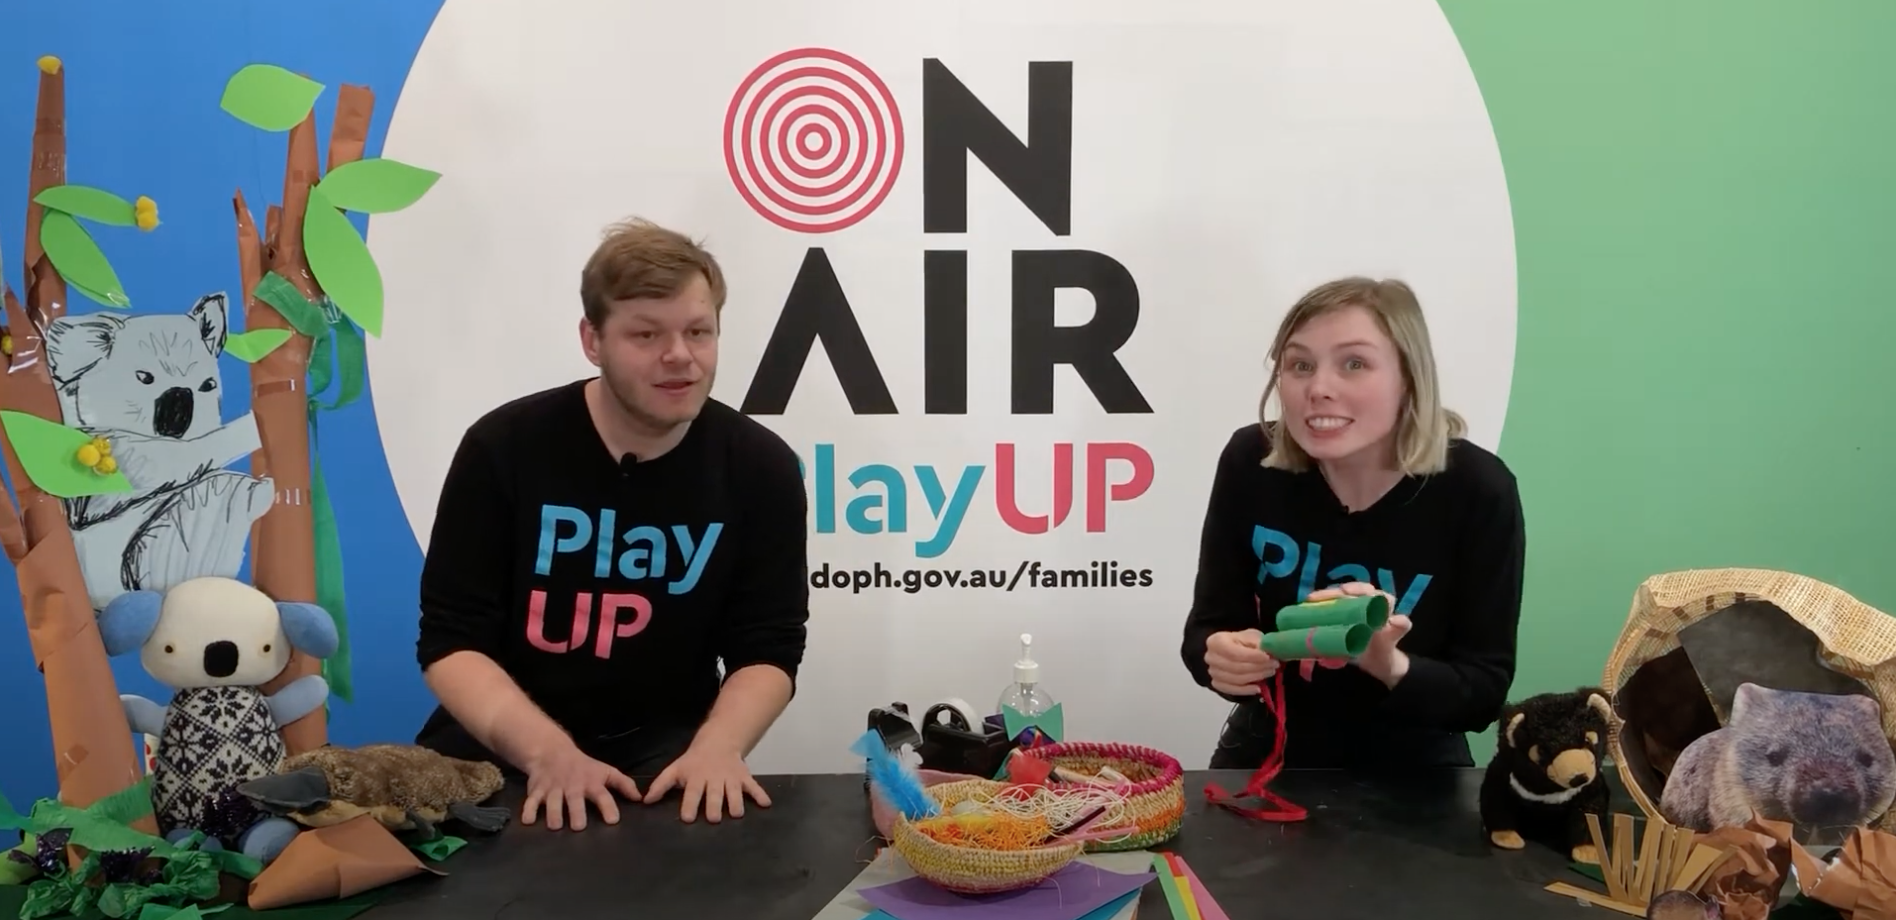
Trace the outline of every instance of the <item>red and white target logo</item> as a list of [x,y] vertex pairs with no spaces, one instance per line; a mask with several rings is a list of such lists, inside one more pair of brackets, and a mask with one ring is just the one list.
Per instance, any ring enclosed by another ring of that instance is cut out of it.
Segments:
[[850,55],[829,49],[801,48],[778,54],[751,71],[730,100],[723,129],[726,166],[738,193],[762,216],[783,228],[806,233],[830,232],[849,227],[874,212],[893,188],[902,164],[904,140],[900,112],[887,86],[874,72]]

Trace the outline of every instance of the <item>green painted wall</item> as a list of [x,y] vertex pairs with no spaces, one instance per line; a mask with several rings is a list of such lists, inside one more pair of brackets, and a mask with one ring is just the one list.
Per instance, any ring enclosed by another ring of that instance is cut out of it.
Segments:
[[[1566,0],[1440,0],[1469,57],[1495,125],[1513,204],[1519,263],[1520,320],[1514,386],[1500,452],[1520,477],[1529,530],[1527,586],[1515,696],[1596,682],[1641,579],[1685,567],[1753,566],[1792,570],[1837,585],[1879,609],[1896,611],[1896,483],[1896,368],[1896,78],[1896,3],[1888,0]],[[1478,740],[1478,759],[1492,750],[1492,732]]]

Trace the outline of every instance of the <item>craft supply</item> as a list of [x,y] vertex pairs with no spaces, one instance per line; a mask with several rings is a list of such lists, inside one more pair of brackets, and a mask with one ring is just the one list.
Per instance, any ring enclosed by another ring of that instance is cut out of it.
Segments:
[[[938,887],[966,894],[992,893],[1030,887],[1077,858],[1090,841],[1124,839],[1135,829],[1125,815],[1125,800],[1117,791],[1092,787],[1055,788],[1004,784],[996,781],[971,779],[937,785],[925,791],[950,820],[896,818],[891,827],[891,842],[917,874]],[[1031,834],[1022,831],[1031,822]]]
[[1590,813],[1585,816],[1592,844],[1600,854],[1600,869],[1607,892],[1603,894],[1558,881],[1545,885],[1545,890],[1633,916],[1644,917],[1654,896],[1676,890],[1696,893],[1729,854],[1729,849],[1714,842],[1700,843],[1690,829],[1672,827],[1661,821],[1648,820],[1642,839],[1635,845],[1633,816],[1624,812],[1613,814],[1612,846],[1608,848],[1600,817]]
[[[1280,667],[1275,672],[1269,684],[1260,687],[1260,699],[1273,717],[1273,742],[1263,761],[1250,777],[1244,790],[1235,797],[1215,782],[1208,782],[1203,790],[1207,800],[1213,804],[1254,819],[1285,822],[1303,821],[1308,815],[1307,810],[1270,791],[1269,785],[1283,769],[1286,734],[1286,716],[1284,686],[1286,668]],[[1259,799],[1266,803],[1263,807],[1248,807],[1238,804],[1242,799]],[[1280,618],[1295,608],[1286,608],[1278,613]],[[1372,608],[1364,607],[1364,615]]]
[[[1022,646],[1021,658],[1014,664],[1014,681],[1001,693],[997,707],[1003,714],[1012,711],[1029,720],[1036,719],[1054,708],[1055,703],[1051,696],[1039,685],[1039,665],[1031,657],[1031,634],[1022,634],[1020,638]],[[1009,731],[1010,736],[1017,733],[1011,725]]]
[[923,719],[924,724],[944,725],[966,732],[979,732],[984,721],[970,704],[959,698],[949,698],[936,703],[927,710]]
[[912,820],[933,816],[940,813],[940,805],[929,794],[914,767],[904,763],[884,745],[881,735],[874,729],[868,729],[852,747],[851,752],[864,757],[873,792],[900,815]]
[[1228,916],[1217,902],[1206,889],[1202,881],[1183,858],[1175,854],[1171,854],[1189,887],[1194,908],[1198,911],[1202,920],[1229,920]]
[[1168,874],[1179,893],[1179,899],[1185,914],[1184,920],[1203,920],[1203,916],[1198,908],[1188,880],[1185,876],[1175,854],[1159,853],[1158,858],[1162,869]]
[[1000,894],[969,896],[947,891],[916,878],[860,890],[861,898],[899,920],[971,920],[977,918],[1008,918],[1012,920],[1077,920],[1140,889],[1157,876],[1152,870],[1133,874],[1112,872],[1076,861],[1029,887]]
[[1128,828],[1123,835],[1109,839],[1096,839],[1088,844],[1088,852],[1106,852],[1146,848],[1176,836],[1184,816],[1183,769],[1176,759],[1154,749],[1132,745],[1081,742],[1063,742],[1022,752],[1021,756],[1048,761],[1057,769],[1099,778],[1109,770],[1124,781],[1104,787],[1094,782],[1072,782],[1054,778],[1050,788],[1065,793],[1106,789],[1124,798],[1124,816],[1110,822]]
[[1282,608],[1276,615],[1275,631],[1265,633],[1260,643],[1262,649],[1278,661],[1348,658],[1362,654],[1367,648],[1370,638],[1386,623],[1389,613],[1388,599],[1380,593],[1360,596],[1345,596],[1319,601],[1310,601]]

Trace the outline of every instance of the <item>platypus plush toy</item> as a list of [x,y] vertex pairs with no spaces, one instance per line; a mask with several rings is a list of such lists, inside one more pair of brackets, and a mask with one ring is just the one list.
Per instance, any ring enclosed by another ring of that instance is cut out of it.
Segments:
[[505,827],[511,813],[505,808],[480,806],[504,786],[500,769],[491,763],[454,759],[415,745],[373,744],[352,748],[326,746],[284,759],[278,774],[242,783],[238,790],[264,810],[312,828],[335,825],[366,814],[391,831],[415,831],[432,838],[437,824],[453,820],[477,832],[494,833]]

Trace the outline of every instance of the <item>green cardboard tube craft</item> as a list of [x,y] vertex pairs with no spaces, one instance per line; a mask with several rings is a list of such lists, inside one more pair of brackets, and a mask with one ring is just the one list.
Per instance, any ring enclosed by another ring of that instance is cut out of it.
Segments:
[[1386,623],[1390,611],[1386,596],[1378,595],[1350,596],[1304,603],[1283,608],[1276,615],[1276,631],[1264,634],[1259,647],[1278,661],[1318,658],[1338,658],[1355,657],[1365,651],[1372,636]]

